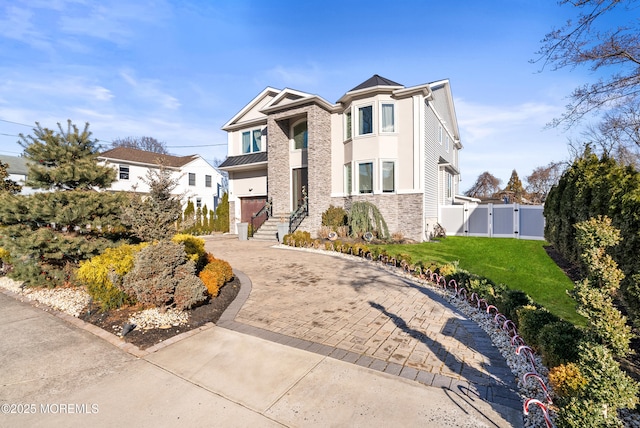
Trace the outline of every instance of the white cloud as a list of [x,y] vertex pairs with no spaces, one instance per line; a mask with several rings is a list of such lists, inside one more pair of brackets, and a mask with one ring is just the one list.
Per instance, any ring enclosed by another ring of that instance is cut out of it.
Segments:
[[180,101],[176,98],[166,93],[159,89],[160,83],[159,81],[150,79],[138,79],[133,76],[133,71],[129,70],[123,70],[119,73],[122,78],[134,91],[137,96],[144,98],[167,109],[173,110],[178,109],[181,105]]
[[295,89],[305,90],[305,88],[314,87],[318,84],[322,77],[323,73],[316,64],[311,64],[306,67],[294,67],[288,68],[282,65],[278,65],[266,71],[266,74],[269,78],[271,86],[280,86]]

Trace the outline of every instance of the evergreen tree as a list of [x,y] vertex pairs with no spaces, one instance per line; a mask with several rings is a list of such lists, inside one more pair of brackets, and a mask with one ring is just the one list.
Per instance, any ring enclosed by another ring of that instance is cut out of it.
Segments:
[[178,186],[178,181],[171,176],[171,171],[165,168],[161,168],[157,170],[149,170],[143,180],[150,188],[149,195],[143,196],[137,193],[132,196],[128,204],[123,210],[122,220],[126,225],[130,226],[134,235],[143,241],[154,241],[170,239],[176,232],[176,225],[181,213],[181,195],[177,196],[173,195],[173,191]]
[[36,188],[51,190],[26,196],[0,192],[0,225],[4,226],[0,235],[0,246],[9,251],[15,263],[12,276],[28,285],[39,285],[54,286],[73,281],[73,273],[79,262],[98,254],[122,236],[123,229],[118,217],[123,195],[96,191],[101,188],[106,187],[115,179],[115,170],[99,165],[97,161],[97,140],[92,139],[87,124],[82,132],[69,122],[66,131],[59,125],[59,133],[36,125],[33,136],[21,136],[20,144],[25,148],[25,155],[28,161],[28,184]]
[[114,169],[97,163],[98,151],[97,140],[91,138],[91,133],[87,122],[82,132],[69,120],[65,131],[58,122],[59,133],[40,126],[39,122],[33,130],[34,135],[25,136],[20,134],[21,141],[19,143],[23,148],[28,161],[29,170],[26,185],[36,188],[48,190],[71,190],[75,189],[84,190],[107,187],[116,179],[116,173]]
[[224,193],[219,204],[216,208],[214,215],[213,226],[214,224],[213,230],[221,232],[229,232],[230,229],[229,224],[229,208],[228,193]]
[[508,192],[513,195],[514,202],[521,203],[525,194],[524,189],[522,183],[517,174],[516,170],[514,169],[508,182],[504,190],[506,192]]
[[0,161],[0,192],[5,191],[12,193],[19,193],[21,190],[21,186],[14,181],[7,178],[9,175],[7,169],[10,166]]

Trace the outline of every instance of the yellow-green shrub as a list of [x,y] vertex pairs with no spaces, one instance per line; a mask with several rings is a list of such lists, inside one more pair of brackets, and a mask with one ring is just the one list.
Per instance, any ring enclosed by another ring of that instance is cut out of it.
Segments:
[[130,245],[126,244],[115,248],[108,248],[100,255],[94,257],[89,260],[81,262],[78,270],[76,276],[87,288],[88,292],[92,298],[101,308],[105,310],[119,307],[126,303],[132,302],[132,298],[121,290],[122,278],[133,268],[134,264],[135,254],[148,245],[148,243],[142,243],[137,245]]
[[10,254],[9,251],[5,250],[4,248],[0,248],[0,261],[3,262],[8,263],[10,258]]
[[206,263],[206,257],[205,244],[204,240],[193,235],[187,234],[175,234],[171,241],[175,243],[180,243],[184,245],[184,248],[188,258],[196,263],[196,270],[200,270]]
[[205,285],[210,295],[213,297],[217,296],[220,287],[233,278],[233,271],[229,263],[220,259],[216,259],[212,254],[207,254],[206,259],[208,262],[202,270],[199,275],[200,278]]
[[548,378],[554,392],[560,396],[567,397],[574,395],[587,385],[587,381],[581,373],[579,367],[574,363],[568,363],[566,364],[562,364],[551,369],[550,369]]

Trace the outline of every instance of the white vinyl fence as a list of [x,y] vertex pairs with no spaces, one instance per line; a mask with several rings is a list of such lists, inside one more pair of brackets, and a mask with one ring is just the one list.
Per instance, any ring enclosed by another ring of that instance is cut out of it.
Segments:
[[538,205],[502,204],[471,205],[465,204],[463,205],[452,205],[440,206],[440,224],[445,228],[447,235],[466,236],[500,237],[536,240],[544,240],[544,232],[545,220],[543,214],[543,206]]

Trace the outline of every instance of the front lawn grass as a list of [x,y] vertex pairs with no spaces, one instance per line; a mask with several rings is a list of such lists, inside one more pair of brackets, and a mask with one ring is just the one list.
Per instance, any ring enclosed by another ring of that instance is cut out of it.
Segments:
[[511,289],[522,290],[532,297],[534,301],[546,307],[549,311],[566,320],[584,326],[585,319],[576,313],[574,302],[565,291],[573,288],[572,282],[547,254],[544,248],[547,242],[501,238],[463,237],[453,236],[437,241],[414,244],[404,244],[382,245],[390,255],[405,253],[411,255],[413,262],[421,261],[426,262],[431,261],[441,264],[458,261],[460,268],[475,274],[487,277],[497,283],[503,283]]

